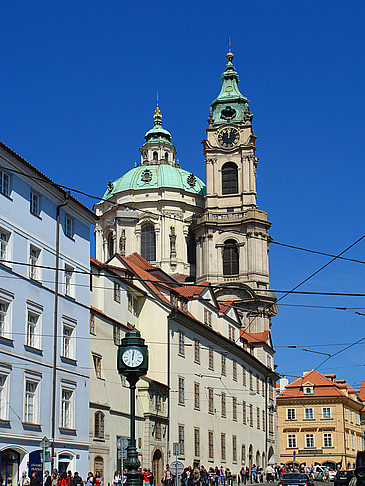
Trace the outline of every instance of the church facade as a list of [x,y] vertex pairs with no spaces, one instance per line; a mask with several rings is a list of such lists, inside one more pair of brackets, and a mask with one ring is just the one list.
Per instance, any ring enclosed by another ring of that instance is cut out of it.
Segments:
[[[96,265],[100,265],[141,289],[136,302],[135,323],[149,347],[150,367],[147,378],[167,388],[163,435],[160,427],[151,430],[152,437],[144,434],[140,442],[141,467],[153,467],[154,472],[161,471],[162,464],[175,460],[171,455],[174,443],[180,443],[181,452],[178,458],[186,465],[225,465],[236,475],[242,466],[264,465],[278,461],[276,433],[277,427],[274,387],[278,376],[274,370],[274,351],[271,338],[271,318],[277,313],[275,293],[270,289],[269,278],[268,253],[270,223],[266,213],[256,205],[256,170],[258,161],[248,100],[238,90],[238,75],[232,63],[233,55],[229,50],[220,93],[212,103],[203,147],[206,166],[206,185],[193,173],[180,166],[170,133],[162,125],[162,116],[157,102],[153,128],[145,134],[145,142],[140,149],[141,163],[115,181],[109,181],[105,194],[94,209],[98,217],[95,230],[96,250]],[[95,403],[94,390],[91,384],[90,402]],[[93,302],[94,312],[98,312],[98,302]],[[121,317],[119,321],[126,326],[131,325]],[[108,353],[105,342],[102,348]]]

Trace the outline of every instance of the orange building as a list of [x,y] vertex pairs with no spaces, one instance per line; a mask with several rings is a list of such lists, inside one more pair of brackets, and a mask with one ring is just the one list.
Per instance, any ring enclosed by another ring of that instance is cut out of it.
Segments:
[[354,467],[357,451],[364,448],[362,428],[360,415],[363,408],[362,402],[354,389],[344,380],[336,380],[336,375],[332,374],[324,375],[315,370],[303,373],[303,376],[288,384],[285,388],[277,397],[277,403],[280,450],[280,459],[283,464],[304,464],[308,466],[316,464],[327,465],[335,469],[337,464],[341,464],[342,468],[350,468]]

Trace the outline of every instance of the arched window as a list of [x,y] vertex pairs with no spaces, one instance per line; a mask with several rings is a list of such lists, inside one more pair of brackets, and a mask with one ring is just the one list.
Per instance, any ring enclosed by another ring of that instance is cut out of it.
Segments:
[[114,240],[113,235],[111,232],[108,236],[107,241],[108,254],[108,258],[111,258],[114,254]]
[[239,256],[237,244],[235,240],[226,240],[224,244],[223,255],[223,275],[235,275],[239,273]]
[[141,236],[141,256],[148,261],[156,261],[156,238],[155,233],[154,226],[150,224],[146,224],[142,229]]
[[104,438],[104,421],[105,415],[101,412],[99,411],[94,414],[94,437],[99,438]]
[[168,152],[165,152],[165,161],[168,162],[169,157],[168,156]]
[[155,152],[153,152],[153,161],[156,162],[158,161],[158,154],[155,150]]
[[237,165],[232,162],[228,162],[223,165],[222,170],[222,194],[233,194],[238,193],[238,174]]

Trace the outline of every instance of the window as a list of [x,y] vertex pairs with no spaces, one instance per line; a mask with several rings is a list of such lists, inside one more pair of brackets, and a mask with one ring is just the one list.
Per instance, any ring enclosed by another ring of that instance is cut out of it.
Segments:
[[101,439],[105,438],[104,437],[104,421],[105,417],[103,413],[99,411],[94,414],[94,437]]
[[25,386],[25,393],[24,416],[24,422],[29,423],[36,424],[38,419],[38,389],[39,381],[33,381],[26,379]]
[[230,239],[225,241],[223,251],[223,275],[237,275],[239,272],[239,254],[237,244],[235,240]]
[[331,407],[323,407],[322,410],[322,418],[325,419],[330,419],[331,417]]
[[96,377],[100,379],[102,378],[102,357],[99,355],[93,354],[93,360]]
[[32,245],[30,245],[29,268],[29,277],[34,280],[38,280],[39,278],[39,270],[37,266],[39,264],[40,254],[40,249],[37,248]]
[[225,355],[221,355],[221,374],[224,376],[226,376],[226,357]]
[[67,388],[62,388],[61,391],[61,427],[67,429],[72,429],[74,425],[73,408],[73,400],[74,390]]
[[74,270],[71,266],[67,265],[65,265],[65,295],[70,296],[70,298],[73,294],[73,285],[72,287],[73,281],[73,276]]
[[245,464],[246,452],[245,446],[246,445],[242,444],[241,449],[241,463],[244,464]]
[[40,195],[37,193],[33,191],[31,191],[30,194],[30,212],[34,215],[39,216],[40,214]]
[[273,434],[274,429],[273,428],[273,413],[271,412],[269,412],[269,422],[268,426],[269,434]]
[[194,362],[200,364],[200,344],[198,340],[195,340],[194,343]]
[[0,261],[6,263],[7,260],[10,260],[10,256],[8,251],[9,245],[10,233],[2,229],[0,229]]
[[121,287],[119,283],[114,281],[114,301],[118,303],[122,302],[121,301]]
[[91,313],[90,314],[90,332],[91,334],[95,334],[96,333],[95,320],[95,315]]
[[156,422],[155,425],[155,439],[157,440],[161,440],[162,435],[161,430],[161,424],[160,422]]
[[238,174],[237,165],[232,162],[226,162],[222,167],[222,194],[234,194],[238,193]]
[[249,420],[250,424],[249,424],[252,428],[253,426],[253,406],[251,403],[249,406]]
[[178,354],[181,356],[185,356],[185,335],[184,333],[180,331],[179,334],[179,348]]
[[233,326],[229,325],[229,339],[233,341],[235,341],[235,328]]
[[119,346],[121,341],[121,330],[119,326],[115,324],[113,326],[113,341],[115,345]]
[[287,438],[288,444],[288,448],[295,448],[297,447],[296,434],[288,434]]
[[154,227],[153,225],[148,224],[143,227],[141,233],[141,256],[146,260],[150,262],[152,261],[156,261],[156,239]]
[[306,408],[304,409],[305,415],[305,417],[303,417],[307,420],[310,420],[314,418],[313,408]]
[[11,191],[10,182],[10,176],[5,171],[1,170],[0,171],[0,191],[3,195],[10,196]]
[[184,378],[180,376],[178,378],[178,402],[180,405],[184,405]]
[[249,371],[249,386],[251,391],[253,391],[253,376],[251,371]]
[[356,424],[359,425],[360,425],[360,418],[359,414],[356,414],[355,416],[356,420]]
[[353,413],[354,412],[350,411],[350,421],[353,422]]
[[158,160],[158,154],[155,150],[155,152],[153,152],[153,160],[156,164]]
[[242,418],[243,424],[246,424],[247,420],[246,407],[246,403],[244,400],[242,405],[243,407],[243,411],[242,409],[243,413]]
[[156,412],[158,412],[162,411],[162,397],[160,393],[156,393],[154,397],[155,397],[155,408]]
[[262,430],[265,431],[266,424],[264,423],[266,422],[265,417],[265,410],[263,410],[262,413]]
[[232,400],[233,412],[233,421],[237,421],[237,398],[235,397],[234,396]]
[[210,413],[214,413],[214,392],[213,388],[208,388],[208,412]]
[[7,335],[9,331],[8,321],[9,319],[9,302],[4,301],[0,299],[0,336],[5,337],[3,336],[8,337]]
[[270,380],[268,384],[269,399],[272,400],[273,400],[274,390],[274,388],[272,380]]
[[226,394],[222,392],[221,395],[221,415],[224,419],[226,416]]
[[242,371],[242,385],[245,386],[246,386],[246,370],[243,366]]
[[305,391],[305,394],[312,394],[312,388],[310,387],[306,387],[304,391]]
[[213,349],[209,349],[208,354],[209,352],[208,366],[209,370],[214,370],[214,353]]
[[269,355],[267,355],[267,367],[270,369],[272,369],[272,357]]
[[194,407],[196,410],[200,410],[200,384],[195,382],[194,385]]
[[73,238],[74,236],[74,221],[72,217],[66,214],[65,217],[65,233],[69,238]]
[[196,457],[199,457],[200,455],[200,429],[198,428],[194,428],[194,452]]
[[62,347],[62,356],[67,358],[74,359],[75,355],[74,344],[75,340],[74,337],[75,327],[71,326],[67,324],[63,323]]
[[262,386],[262,395],[264,398],[265,394],[265,380],[263,377],[261,382]]
[[[323,446],[326,447],[331,447],[333,446],[332,437],[332,433],[324,433],[323,436]],[[352,446],[354,449],[353,439],[353,435],[352,438]]]
[[294,408],[288,408],[287,411],[287,420],[295,420],[296,418],[296,409]]
[[165,152],[165,161],[168,162],[168,152]]
[[233,361],[233,380],[236,381],[237,381],[237,362]]
[[214,457],[214,435],[213,431],[208,431],[208,455],[209,459],[213,459]]
[[28,310],[27,321],[27,326],[26,345],[33,348],[37,348],[39,340],[39,330],[37,329],[40,316]]
[[237,462],[237,436],[233,435],[232,438],[232,454],[233,462]]
[[136,296],[135,296],[130,292],[128,292],[128,310],[135,316],[137,316],[137,312],[138,300]]
[[204,309],[204,323],[210,327],[212,327],[212,312],[205,308]]
[[226,459],[226,435],[225,433],[221,433],[221,457],[222,461],[225,461]]
[[314,448],[315,446],[314,439],[314,435],[313,433],[309,433],[305,435],[305,443],[306,443],[305,447],[308,448]]
[[8,374],[0,374],[0,419],[3,420],[7,420],[8,418],[8,384],[9,378]]
[[260,429],[260,410],[257,406],[257,429]]
[[349,447],[349,438],[348,434],[349,435],[347,431],[345,435],[345,439],[346,449],[350,448]]
[[185,451],[184,444],[184,425],[179,424],[178,427],[178,440],[180,444],[180,451],[181,455],[184,455]]
[[346,421],[348,418],[348,412],[346,408],[344,408],[344,415]]
[[260,391],[260,385],[259,378],[260,377],[256,376],[256,392],[259,393]]
[[114,253],[114,238],[113,233],[109,233],[108,238],[107,236],[107,241],[108,257],[109,259],[113,257]]

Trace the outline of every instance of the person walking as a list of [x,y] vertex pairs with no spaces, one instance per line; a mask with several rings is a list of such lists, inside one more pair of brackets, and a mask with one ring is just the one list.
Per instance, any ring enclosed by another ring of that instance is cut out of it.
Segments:
[[164,469],[164,474],[162,480],[164,486],[172,486],[172,474],[170,470],[169,466],[167,463],[165,470]]
[[30,482],[30,478],[27,476],[27,472],[25,471],[23,471],[20,480],[18,482],[19,486],[29,486]]
[[50,475],[49,470],[47,470],[45,471],[44,482],[44,486],[51,486],[52,482],[52,479]]
[[30,486],[41,486],[41,480],[38,478],[37,473],[38,472],[34,471],[31,476],[30,482]]

